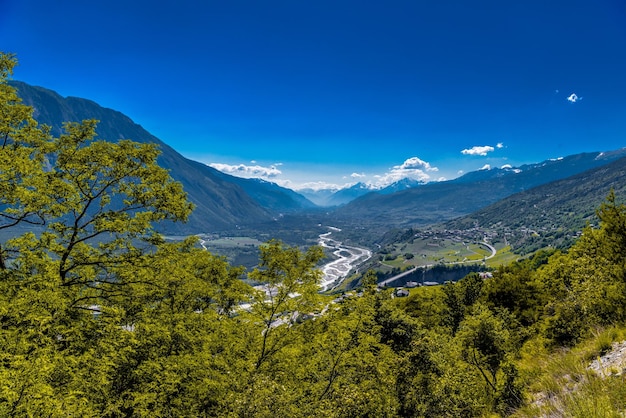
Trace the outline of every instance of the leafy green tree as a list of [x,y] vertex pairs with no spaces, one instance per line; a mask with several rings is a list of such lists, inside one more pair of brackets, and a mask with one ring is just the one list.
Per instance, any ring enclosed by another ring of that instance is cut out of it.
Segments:
[[442,320],[445,325],[449,327],[452,335],[455,335],[464,317],[465,312],[465,308],[457,291],[456,284],[449,282],[443,285],[444,303],[444,311]]
[[485,382],[494,393],[497,391],[497,381],[498,373],[508,354],[512,348],[510,343],[511,337],[502,320],[496,316],[484,305],[478,304],[475,308],[473,314],[465,318],[460,327],[457,336],[463,347],[463,359],[478,369]]
[[375,299],[375,311],[374,320],[377,326],[380,327],[380,338],[381,342],[391,347],[397,353],[407,352],[411,350],[411,344],[415,339],[419,332],[419,325],[417,320],[408,315],[389,299],[386,295],[382,294]]
[[461,348],[456,339],[452,339],[448,334],[443,334],[432,330],[427,332],[421,331],[419,335],[412,343],[412,349],[398,361],[399,365],[397,375],[396,391],[399,402],[399,416],[408,417],[434,417],[485,416],[491,407],[490,400],[483,389],[484,384],[475,369],[462,360]]
[[457,283],[461,297],[461,301],[464,306],[469,307],[479,300],[482,294],[483,287],[484,281],[482,277],[476,272],[472,272],[464,277]]
[[445,306],[443,320],[444,324],[449,326],[453,335],[457,332],[466,312],[480,297],[483,286],[483,279],[476,273],[471,273],[456,283],[448,282],[443,286],[444,299],[443,300]]
[[625,268],[626,256],[624,250],[626,247],[626,205],[618,203],[613,189],[609,194],[598,210],[597,214],[601,221],[602,229],[604,232],[602,252],[607,259],[621,268]]
[[[16,62],[12,55],[0,54],[0,111],[3,116],[0,125],[0,229],[12,237],[0,246],[0,351],[2,355],[0,378],[5,383],[0,390],[0,415],[96,415],[87,388],[97,393],[112,371],[110,347],[122,347],[127,339],[120,326],[120,309],[115,301],[128,287],[119,272],[132,267],[161,240],[152,229],[152,223],[162,220],[185,220],[191,209],[181,188],[156,162],[158,152],[153,145],[122,141],[115,144],[95,140],[95,121],[67,124],[66,133],[57,138],[50,137],[48,127],[38,127],[32,116],[32,109],[23,105],[7,81]],[[31,232],[23,233],[22,224],[38,227]]]
[[258,350],[256,357],[255,368],[259,368],[284,346],[290,343],[288,326],[280,326],[288,323],[295,314],[315,312],[321,308],[318,292],[322,273],[314,268],[323,257],[323,250],[319,247],[311,247],[303,254],[298,248],[286,247],[283,243],[273,240],[260,248],[260,260],[259,267],[253,270],[249,275],[250,279],[263,284],[263,290],[257,292],[253,300],[252,311],[253,318],[259,320],[262,326]]
[[[379,316],[377,309],[379,294],[372,287],[360,297],[349,298],[338,307],[329,309],[324,315],[308,323],[308,342],[304,346],[298,362],[301,366],[299,384],[306,384],[306,392],[299,402],[303,416],[329,416],[333,417],[366,416],[396,416],[397,402],[394,390],[397,371],[398,357],[391,347],[383,342],[382,327],[378,322]],[[385,292],[387,299],[389,294]]]
[[[8,229],[22,223],[41,225],[45,222],[46,207],[54,210],[57,206],[40,193],[42,188],[46,183],[46,174],[42,168],[46,161],[46,148],[50,140],[48,129],[38,127],[37,123],[32,116],[32,109],[22,104],[15,90],[6,83],[17,63],[15,55],[0,53],[0,131],[0,200],[0,231]],[[7,250],[0,246],[0,269],[7,269]]]
[[301,348],[311,336],[304,333],[307,325],[301,322],[303,317],[320,312],[324,306],[318,293],[321,272],[315,268],[324,255],[321,247],[312,247],[303,252],[296,247],[289,247],[279,241],[273,240],[260,247],[260,261],[258,267],[248,274],[248,278],[259,284],[260,288],[252,293],[249,308],[238,313],[236,318],[243,333],[235,344],[239,351],[236,370],[232,370],[238,377],[229,396],[229,402],[239,416],[293,416],[297,395],[301,390],[294,384],[294,371]]
[[241,280],[243,269],[230,267],[227,262],[197,247],[193,238],[179,243],[162,244],[155,253],[144,255],[134,268],[118,272],[126,286],[125,293],[115,299],[121,310],[120,320],[126,332],[132,334],[132,340],[122,355],[113,359],[116,372],[112,375],[106,404],[132,416],[176,415],[180,416],[217,415],[221,413],[226,389],[234,382],[230,380],[239,375],[232,368],[240,365],[235,359],[241,352],[234,338],[245,341],[237,330],[241,324],[233,317],[241,303],[248,302],[252,289]]
[[481,300],[492,309],[504,308],[510,312],[525,326],[530,326],[536,323],[539,319],[543,308],[545,304],[545,299],[541,292],[541,287],[537,282],[535,276],[535,271],[532,267],[529,262],[518,262],[508,266],[501,266],[497,271],[493,273],[493,277],[485,280],[483,288]]
[[594,325],[605,325],[626,319],[626,259],[624,248],[626,241],[626,206],[617,203],[615,195],[612,191],[597,212],[602,222],[599,229],[587,227],[580,238],[566,254],[557,253],[550,258],[548,263],[540,268],[536,273],[537,279],[545,299],[545,331],[555,344],[570,345],[583,338]]
[[421,287],[412,292],[408,298],[403,298],[397,302],[407,314],[414,318],[427,329],[437,329],[447,324],[447,320],[446,316],[448,313],[444,301],[445,294],[443,290],[446,286],[431,286],[427,287]]

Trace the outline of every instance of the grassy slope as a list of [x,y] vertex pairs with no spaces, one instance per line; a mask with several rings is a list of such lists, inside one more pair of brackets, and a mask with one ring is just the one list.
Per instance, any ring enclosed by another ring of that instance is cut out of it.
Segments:
[[519,364],[520,372],[526,386],[526,397],[527,405],[517,410],[513,417],[535,417],[539,416],[554,417],[623,417],[626,412],[626,376],[617,374],[617,369],[608,370],[609,376],[603,378],[593,371],[588,369],[589,364],[610,349],[612,342],[626,340],[626,326],[621,326],[598,331],[589,339],[568,350],[560,350],[550,353],[544,346],[543,341],[531,340],[523,347]]

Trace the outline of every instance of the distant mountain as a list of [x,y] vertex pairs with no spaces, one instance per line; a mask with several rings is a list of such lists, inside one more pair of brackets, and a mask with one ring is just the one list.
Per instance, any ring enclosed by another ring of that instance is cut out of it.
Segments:
[[129,139],[139,142],[157,144],[162,152],[158,161],[161,166],[169,170],[172,177],[181,183],[196,208],[186,224],[164,225],[168,232],[191,233],[206,232],[232,229],[239,225],[246,225],[270,221],[276,215],[275,211],[287,208],[307,207],[311,204],[301,197],[294,196],[294,193],[270,183],[246,182],[218,171],[201,163],[187,159],[120,112],[100,106],[96,103],[86,99],[71,97],[64,98],[55,92],[41,87],[35,87],[19,81],[9,83],[16,88],[24,103],[34,108],[34,116],[37,121],[51,126],[54,135],[60,134],[63,122],[96,119],[100,121],[97,128],[98,138],[110,141]]
[[382,194],[389,194],[404,190],[424,184],[424,183],[408,178],[404,178],[382,189],[374,188],[364,183],[360,183],[341,189],[322,189],[318,190],[308,189],[301,189],[297,192],[305,197],[310,201],[314,203],[318,206],[325,207],[340,206],[346,204],[359,197],[371,192],[376,192]]
[[466,173],[458,178],[451,180],[451,182],[460,183],[470,183],[479,181],[483,181],[492,179],[499,178],[511,173],[518,173],[523,170],[520,168],[514,168],[495,168],[483,169],[470,172]]
[[361,182],[359,182],[348,188],[341,189],[331,195],[327,202],[327,206],[339,206],[344,205],[350,202],[359,197],[373,192],[373,189],[366,184]]
[[220,172],[227,179],[238,185],[249,195],[258,202],[265,208],[277,213],[300,211],[304,209],[312,209],[318,206],[304,196],[290,189],[284,188],[274,183],[262,179],[254,178],[249,179],[230,176]]
[[582,153],[556,159],[552,159],[537,163],[523,165],[519,167],[511,167],[495,168],[473,171],[451,181],[457,183],[468,183],[502,178],[511,175],[519,174],[518,178],[520,186],[523,183],[535,183],[535,177],[541,176],[540,182],[545,183],[567,177],[607,163],[623,156],[626,155],[626,151],[624,149],[607,152]]
[[383,194],[390,194],[409,189],[425,184],[425,183],[409,178],[404,178],[399,180],[384,188],[378,190],[378,193]]
[[300,194],[305,197],[310,201],[315,203],[319,207],[334,207],[343,205],[359,197],[376,190],[364,183],[360,182],[350,186],[339,189],[335,188],[319,189],[320,190],[308,189],[301,189],[297,191]]
[[555,180],[562,179],[611,162],[626,154],[626,149],[605,153],[586,153],[524,166],[518,168],[482,170],[470,173],[451,181],[430,183],[391,194],[370,193],[359,198],[334,211],[333,216],[345,222],[367,223],[371,225],[385,225],[389,228],[396,227],[420,226],[442,222],[472,213],[511,195]]
[[[588,224],[598,225],[596,211],[613,188],[618,201],[626,203],[626,156],[605,165],[559,180],[555,181],[512,195],[473,213],[448,222],[443,226],[447,229],[465,230],[471,228],[478,228],[491,230],[506,234],[515,251],[523,246],[527,252],[549,245],[567,247],[573,237]],[[622,151],[615,153],[607,153],[600,156],[600,160],[617,155],[624,155]]]
[[297,192],[318,206],[324,207],[331,206],[327,203],[331,197],[338,189],[334,188],[321,189],[317,190],[309,188],[299,189]]

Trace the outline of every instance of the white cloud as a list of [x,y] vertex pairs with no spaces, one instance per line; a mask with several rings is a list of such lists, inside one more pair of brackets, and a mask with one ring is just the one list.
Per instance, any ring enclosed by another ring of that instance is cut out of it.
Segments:
[[400,169],[404,170],[411,169],[423,169],[427,171],[438,171],[438,167],[432,167],[429,163],[424,161],[417,157],[412,157],[404,161],[406,162],[399,166],[394,166],[394,169]]
[[498,142],[500,143],[497,143],[496,148],[500,149],[503,148],[504,148],[504,146],[502,142]]
[[383,188],[403,179],[407,178],[426,183],[432,181],[442,181],[446,179],[440,176],[433,178],[433,173],[438,172],[438,168],[417,157],[411,157],[401,163],[390,168],[384,173],[375,175],[363,172],[353,172],[337,179],[329,178],[314,180],[320,173],[299,173],[295,174],[281,171],[281,163],[277,163],[266,166],[253,161],[246,164],[230,164],[213,162],[207,165],[225,173],[244,178],[259,178],[271,181],[281,186],[294,190],[311,189],[317,191],[326,189],[337,190],[351,186],[358,182],[362,182],[374,189]]
[[512,169],[512,165],[508,164],[504,164],[506,165],[501,166],[501,169]]
[[580,97],[578,96],[574,93],[571,94],[571,95],[567,97],[567,100],[572,103],[575,103],[583,99],[583,97]]
[[490,152],[494,151],[494,147],[490,146],[474,146],[473,148],[467,149],[462,150],[461,153],[465,155],[471,155],[486,156],[488,152]]
[[219,163],[210,163],[209,166],[225,173],[240,177],[249,178],[273,178],[283,173],[276,166],[281,164],[276,164],[266,167],[259,165],[248,165],[242,164],[234,165]]
[[375,188],[383,188],[405,178],[408,178],[422,182],[427,182],[432,180],[428,172],[437,172],[439,169],[424,161],[417,157],[412,157],[404,161],[401,165],[393,166],[388,172],[382,175],[376,175],[373,177],[377,180],[369,185]]
[[481,168],[480,167],[479,171],[486,170],[490,170],[491,168],[490,164],[486,164]]

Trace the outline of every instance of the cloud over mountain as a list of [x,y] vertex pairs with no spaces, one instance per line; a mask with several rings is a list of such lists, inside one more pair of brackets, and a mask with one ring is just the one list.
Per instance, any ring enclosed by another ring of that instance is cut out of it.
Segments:
[[412,157],[404,161],[406,162],[399,166],[394,166],[394,169],[408,170],[421,169],[428,171],[438,171],[438,168],[432,166],[427,162],[424,161],[417,157]]
[[408,178],[422,182],[426,182],[431,180],[431,176],[426,172],[437,172],[439,169],[424,161],[417,157],[412,157],[404,161],[401,165],[393,166],[388,172],[382,175],[375,176],[376,180],[372,185],[372,186],[380,188],[385,187],[398,181],[405,178]]
[[283,173],[276,167],[278,164],[267,167],[259,165],[248,165],[242,164],[234,165],[219,163],[210,163],[209,166],[225,173],[240,177],[249,178],[253,178],[257,177],[264,178],[273,178]]
[[[485,156],[490,152],[494,151],[494,147],[490,146],[474,146],[474,147],[467,149],[462,150],[461,153],[465,155],[472,155]],[[501,148],[500,144],[498,144],[498,148]]]

